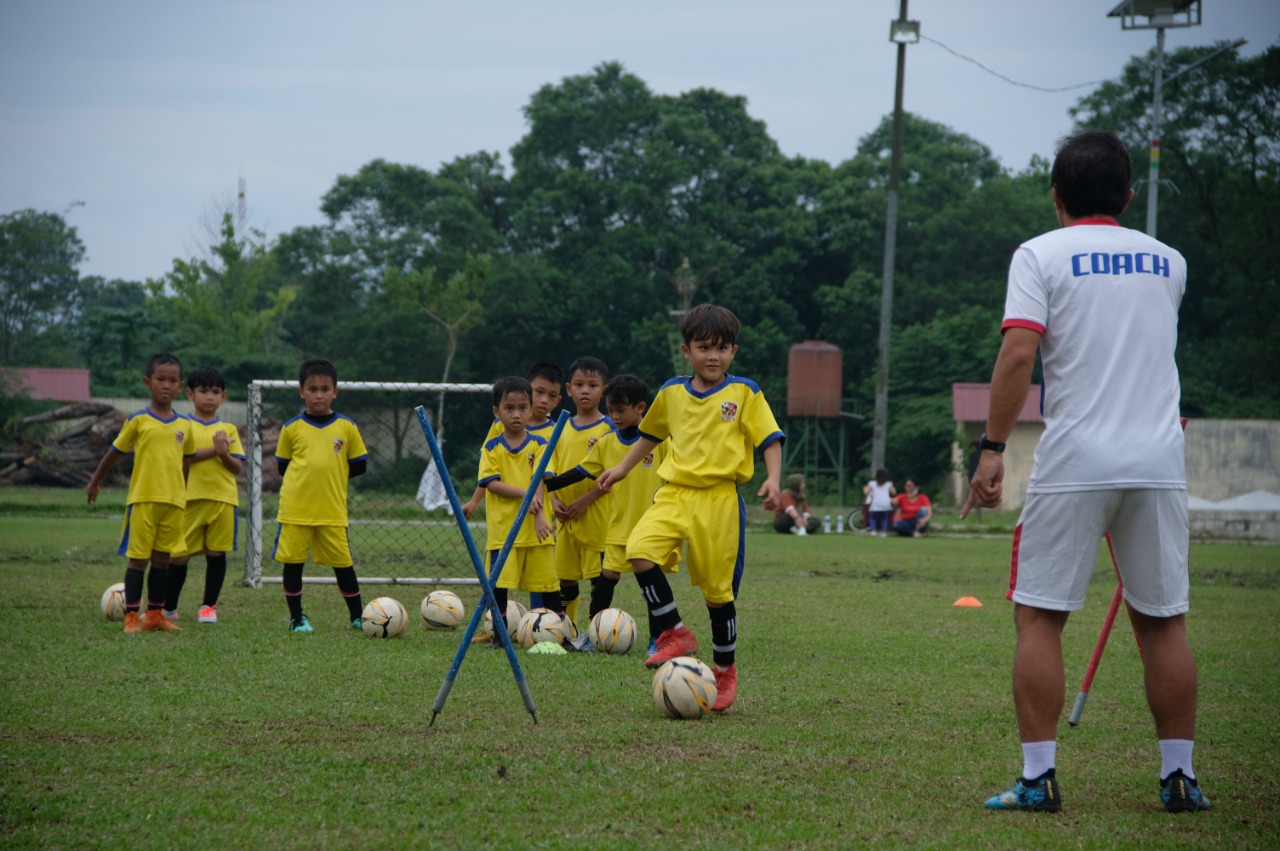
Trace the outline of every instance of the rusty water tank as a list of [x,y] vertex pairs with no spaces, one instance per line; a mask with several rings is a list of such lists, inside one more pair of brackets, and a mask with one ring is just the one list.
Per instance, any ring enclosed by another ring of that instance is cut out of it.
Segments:
[[792,417],[834,418],[839,416],[842,391],[842,350],[837,346],[821,340],[807,340],[790,346],[788,362],[787,416]]

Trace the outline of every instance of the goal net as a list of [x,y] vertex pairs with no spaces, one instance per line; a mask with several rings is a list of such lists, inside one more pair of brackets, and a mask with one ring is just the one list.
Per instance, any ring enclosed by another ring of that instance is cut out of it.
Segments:
[[[421,404],[429,413],[433,429],[441,438],[446,464],[460,500],[466,502],[475,486],[479,447],[492,421],[491,386],[486,384],[340,382],[337,410],[358,424],[369,455],[366,473],[349,481],[349,541],[361,584],[450,585],[479,585],[415,410]],[[296,381],[259,380],[249,383],[245,442],[247,491],[244,581],[252,587],[281,580],[281,566],[271,557],[278,527],[276,520],[281,479],[276,468],[275,451],[281,425],[302,411]],[[303,577],[306,583],[335,583],[328,569]],[[483,523],[471,523],[478,545],[483,553],[485,528]]]

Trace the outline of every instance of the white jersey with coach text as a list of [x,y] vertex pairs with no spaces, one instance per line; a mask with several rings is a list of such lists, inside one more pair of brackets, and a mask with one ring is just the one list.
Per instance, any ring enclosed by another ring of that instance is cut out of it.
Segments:
[[1015,253],[1010,268],[1003,330],[1018,326],[1041,332],[1045,431],[1037,447],[1028,493],[1127,488],[1185,489],[1184,439],[1179,420],[1180,387],[1175,355],[1179,306],[1185,289],[1186,262],[1179,252],[1144,234],[1100,218],[1086,219],[1027,241]]

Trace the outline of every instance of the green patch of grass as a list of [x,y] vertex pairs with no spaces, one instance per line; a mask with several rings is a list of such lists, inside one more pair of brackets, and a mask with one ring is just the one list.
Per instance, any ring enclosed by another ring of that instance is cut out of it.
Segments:
[[[253,590],[227,582],[216,626],[194,623],[204,570],[196,559],[184,596],[180,633],[125,635],[98,614],[100,592],[124,573],[113,551],[120,517],[55,517],[0,511],[0,621],[5,625],[4,714],[0,726],[0,842],[9,849],[124,846],[290,848],[526,846],[530,847],[841,848],[888,844],[939,847],[1275,847],[1280,843],[1276,706],[1280,704],[1279,548],[1194,544],[1191,634],[1200,665],[1201,696],[1196,767],[1214,804],[1213,812],[1172,818],[1156,802],[1158,755],[1141,685],[1141,661],[1127,629],[1114,630],[1080,727],[1061,726],[1059,767],[1067,809],[1060,817],[985,812],[980,800],[1009,785],[1021,765],[1008,682],[1013,640],[1007,589],[1009,541],[752,534],[738,611],[741,691],[731,712],[692,723],[665,720],[653,703],[641,655],[518,656],[538,710],[537,726],[526,712],[504,654],[471,648],[440,716],[431,727],[431,710],[462,633],[431,631],[416,618],[404,638],[379,642],[352,631],[336,588],[308,585],[303,596],[317,633],[291,636],[279,585]],[[1072,618],[1065,637],[1069,697],[1074,697],[1115,583],[1102,551],[1086,609]],[[673,580],[682,614],[711,655],[707,611],[683,574]],[[365,586],[365,600],[387,593],[415,612],[427,588]],[[623,578],[615,602],[646,622],[634,581]],[[955,599],[977,595],[983,608],[955,608]],[[478,602],[475,588],[460,589],[469,610]]]

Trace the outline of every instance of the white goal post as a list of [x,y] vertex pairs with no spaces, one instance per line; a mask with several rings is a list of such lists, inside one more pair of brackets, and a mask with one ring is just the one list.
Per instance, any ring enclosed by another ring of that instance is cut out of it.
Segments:
[[[414,502],[414,493],[394,495],[397,505],[388,510],[389,518],[361,519],[354,510],[350,524],[386,527],[393,532],[430,537],[435,544],[425,543],[422,538],[408,542],[396,556],[410,573],[419,562],[444,560],[457,565],[459,576],[362,575],[358,577],[363,584],[441,585],[478,585],[468,557],[459,565],[458,552],[465,556],[461,537],[452,518],[424,519],[403,519],[406,502]],[[263,562],[268,559],[263,525],[274,522],[274,518],[264,519],[263,429],[264,411],[264,392],[292,390],[293,413],[299,411],[298,382],[287,380],[254,380],[249,383],[245,437],[247,493],[244,584],[253,587],[280,580],[279,576],[263,576]],[[411,430],[403,430],[396,437],[397,461],[420,461],[424,466],[431,460],[413,408],[424,403],[424,394],[489,394],[493,390],[490,384],[342,381],[339,386],[344,398],[350,398],[349,394],[367,391],[404,395],[403,405],[397,400],[383,411],[402,427],[401,416],[411,420]],[[375,447],[381,442],[367,423],[354,416],[366,443],[370,447],[371,469],[376,459]],[[438,557],[421,559],[425,547],[448,550],[456,545],[457,552],[432,553]],[[308,576],[304,582],[333,584],[337,581],[331,576]],[[400,452],[407,439],[422,450],[401,457]],[[360,551],[353,545],[358,567],[362,567]],[[283,405],[285,400],[275,399],[273,404]],[[407,436],[417,432],[416,440]],[[483,402],[488,411],[488,399]]]

